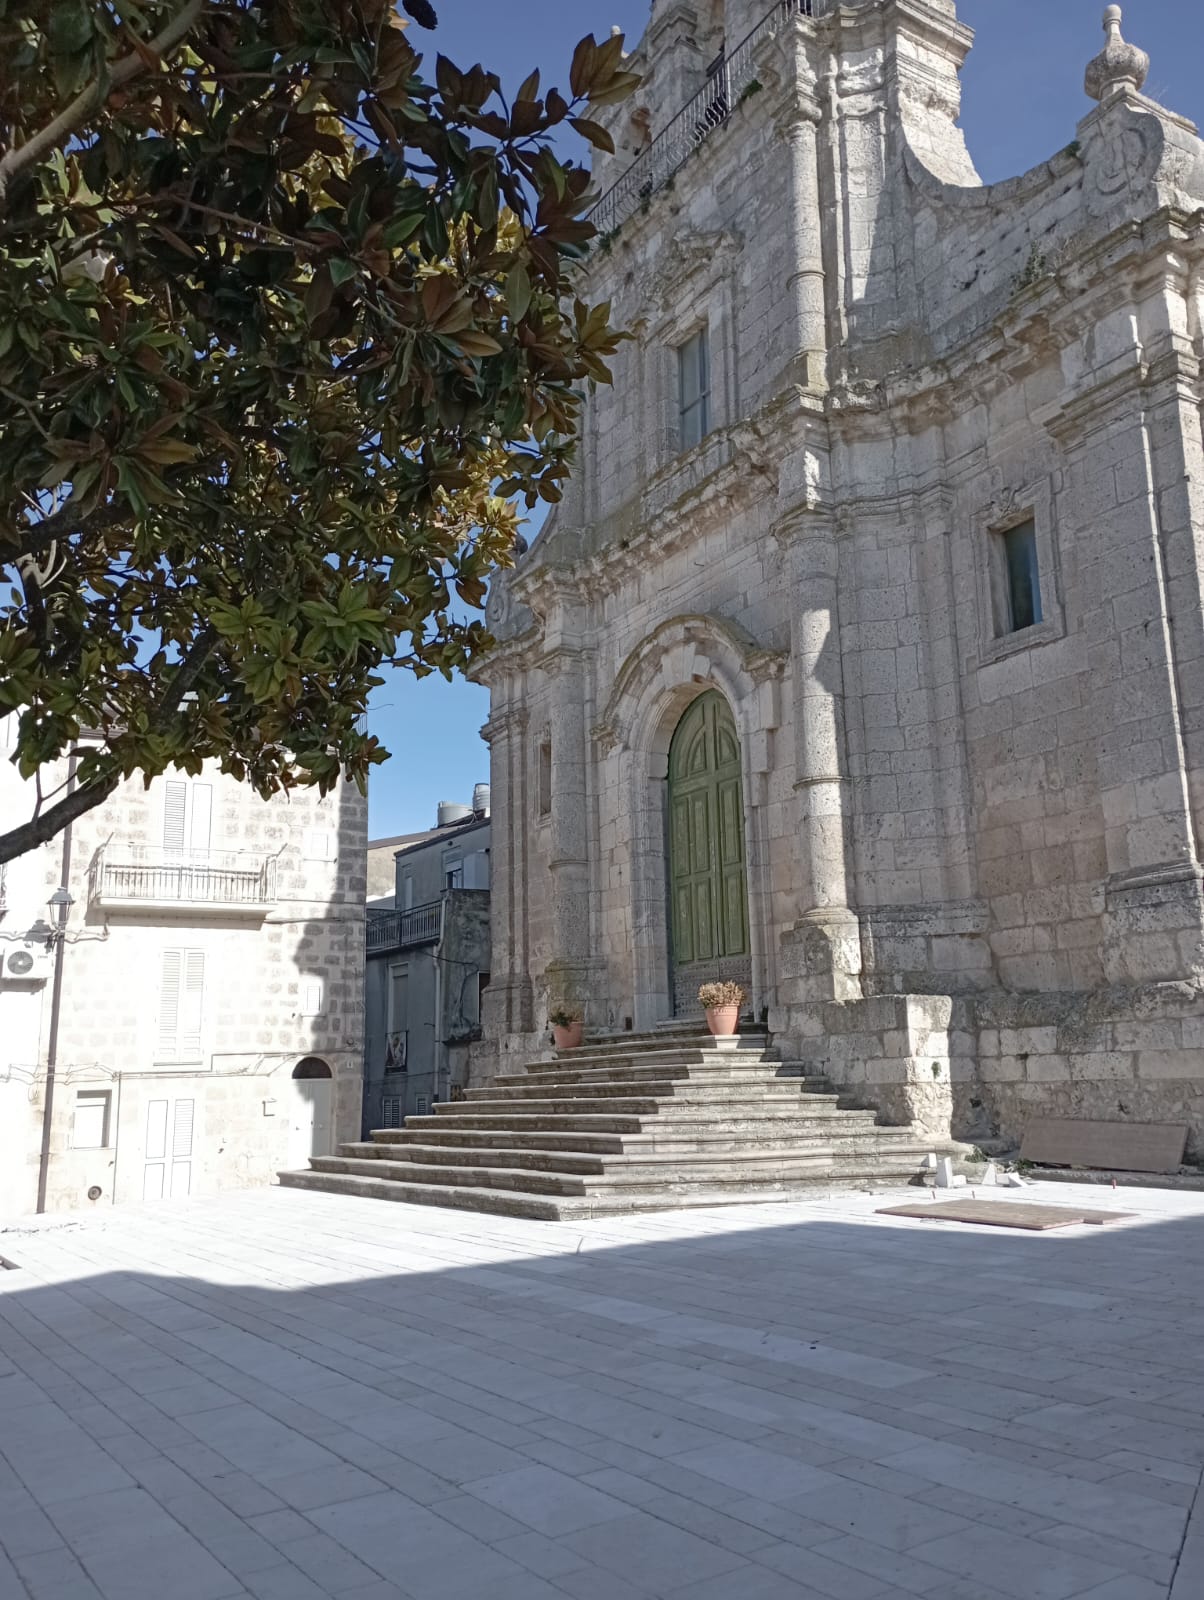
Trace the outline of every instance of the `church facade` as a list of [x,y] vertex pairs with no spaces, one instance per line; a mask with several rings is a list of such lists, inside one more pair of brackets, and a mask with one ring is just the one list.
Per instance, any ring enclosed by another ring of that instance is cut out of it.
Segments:
[[608,112],[617,152],[600,162],[589,289],[633,335],[615,360],[615,386],[588,395],[578,473],[555,517],[489,600],[496,647],[478,671],[491,690],[493,961],[478,1074],[541,1049],[550,1005],[579,1004],[591,1029],[640,1030],[696,1010],[699,981],[732,977],[793,1058],[813,1061],[864,1103],[937,1136],[1018,1138],[1030,1113],[1188,1123],[1204,1148],[1204,471],[1204,145],[1191,124],[1142,95],[1149,60],[1122,37],[1115,6],[1066,147],[1020,178],[984,187],[959,131],[959,70],[973,41],[949,0],[658,0],[630,64],[645,76],[633,102]]

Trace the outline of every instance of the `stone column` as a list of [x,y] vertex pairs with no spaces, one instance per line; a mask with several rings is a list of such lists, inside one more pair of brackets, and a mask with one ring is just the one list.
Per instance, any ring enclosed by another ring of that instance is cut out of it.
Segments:
[[834,529],[827,516],[808,516],[790,535],[789,559],[794,606],[792,636],[797,811],[801,857],[800,918],[784,941],[782,991],[786,1002],[857,998],[860,994],[860,936],[857,918],[849,906],[851,869],[838,602],[838,555]]
[[583,650],[561,643],[539,662],[550,683],[551,801],[549,869],[551,877],[551,957],[546,972],[549,998],[584,1004],[592,997],[591,904],[589,873],[589,811],[587,775],[587,660]]
[[526,815],[524,782],[526,715],[521,709],[511,708],[501,686],[494,686],[494,701],[500,704],[482,731],[491,749],[491,980],[484,997],[483,1030],[490,1041],[501,1041],[506,1035],[532,1032],[532,991],[525,937],[525,881],[523,867],[523,846]]
[[779,130],[789,150],[789,176],[791,199],[789,222],[789,248],[791,264],[787,285],[791,308],[790,349],[783,380],[814,392],[826,388],[826,351],[825,274],[823,261],[817,131],[820,118],[819,105],[809,98],[791,104],[791,119]]

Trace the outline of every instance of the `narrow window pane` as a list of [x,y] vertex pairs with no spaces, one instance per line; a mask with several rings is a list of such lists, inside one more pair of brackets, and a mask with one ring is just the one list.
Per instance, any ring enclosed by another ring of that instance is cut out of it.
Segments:
[[1019,631],[1042,622],[1042,610],[1035,524],[1030,521],[1003,534],[1006,565],[1010,621],[1010,631]]
[[679,423],[682,449],[689,449],[699,444],[709,431],[709,357],[707,332],[704,328],[678,348],[679,382]]

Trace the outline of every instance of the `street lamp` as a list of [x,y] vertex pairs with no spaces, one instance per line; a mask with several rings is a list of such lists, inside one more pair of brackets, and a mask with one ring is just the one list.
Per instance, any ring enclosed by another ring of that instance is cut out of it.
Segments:
[[38,1214],[45,1212],[52,1129],[60,1012],[61,1008],[63,968],[67,918],[74,900],[65,886],[59,886],[51,896],[47,904],[54,917],[46,938],[47,947],[54,950],[54,966],[48,1038],[46,1091],[44,1108],[36,1210]]

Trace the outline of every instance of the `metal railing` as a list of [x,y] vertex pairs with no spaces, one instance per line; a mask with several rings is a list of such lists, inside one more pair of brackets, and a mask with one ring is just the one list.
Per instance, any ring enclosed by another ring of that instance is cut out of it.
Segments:
[[442,902],[438,901],[406,910],[378,913],[369,916],[366,932],[366,947],[368,952],[387,950],[429,943],[438,943],[442,929]]
[[593,207],[588,216],[601,235],[609,234],[673,176],[690,156],[730,114],[755,81],[754,55],[761,44],[793,16],[813,17],[822,0],[779,0],[755,28],[713,67],[706,82]]
[[223,851],[164,853],[152,856],[132,851],[117,858],[102,847],[93,862],[90,873],[89,898],[94,901],[160,902],[187,905],[268,905],[275,900],[275,859]]

